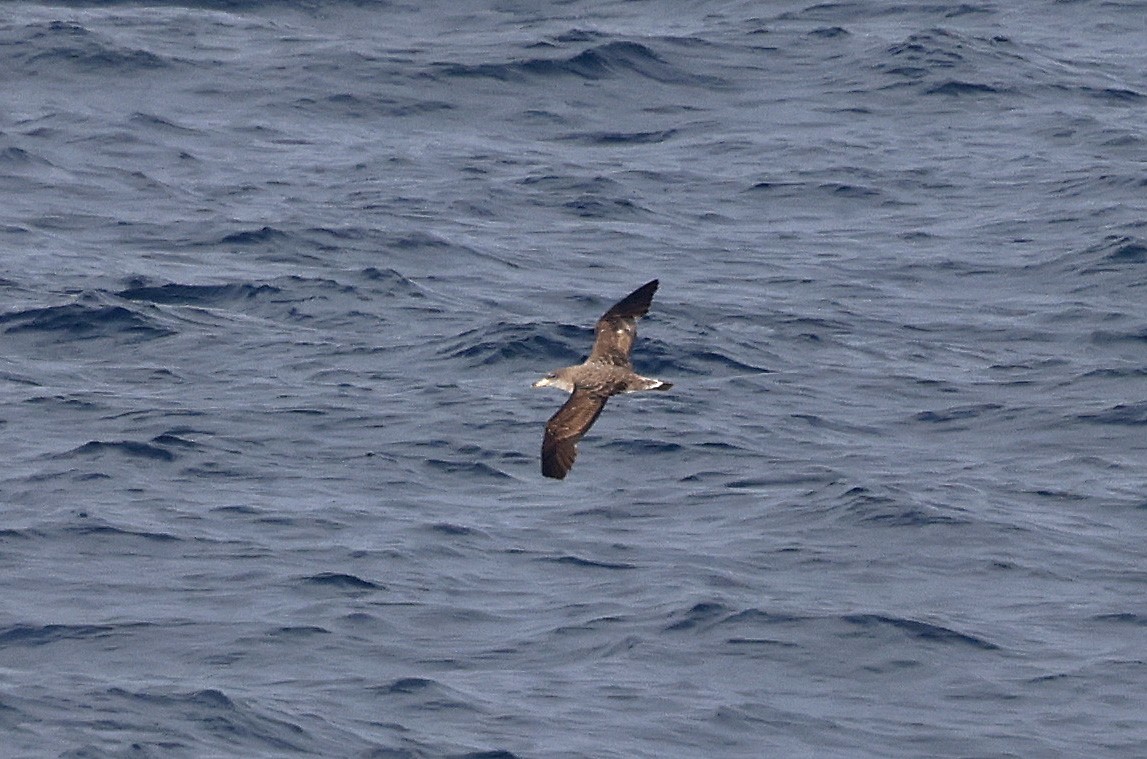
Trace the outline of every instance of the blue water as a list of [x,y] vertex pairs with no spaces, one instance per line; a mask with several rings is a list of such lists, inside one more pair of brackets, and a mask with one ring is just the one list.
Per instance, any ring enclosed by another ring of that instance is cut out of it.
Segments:
[[[5,3],[0,33],[0,755],[88,757],[1130,757],[1147,755],[1147,60],[1144,2],[611,2],[234,3]],[[611,400],[565,482],[543,480],[537,463],[543,424],[564,399],[529,383],[588,352],[594,320],[615,300],[654,276],[662,283],[633,353],[638,370],[674,383],[673,391]]]

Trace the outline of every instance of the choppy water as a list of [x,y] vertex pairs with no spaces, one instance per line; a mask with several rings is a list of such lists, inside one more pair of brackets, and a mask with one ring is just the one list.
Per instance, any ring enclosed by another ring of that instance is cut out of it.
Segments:
[[[4,756],[748,757],[1139,756],[1147,754],[1147,381],[1147,55],[1144,2],[899,3],[573,2],[558,3],[3,4],[0,45],[0,715]],[[612,400],[564,483],[542,480],[537,460],[542,425],[563,397],[528,388],[537,375],[585,355],[595,319],[612,301],[654,276],[663,283],[634,350],[637,369],[676,383],[671,393]]]

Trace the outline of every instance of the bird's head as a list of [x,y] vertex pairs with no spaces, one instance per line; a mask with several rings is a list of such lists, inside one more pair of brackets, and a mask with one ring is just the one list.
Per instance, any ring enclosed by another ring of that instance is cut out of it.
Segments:
[[561,369],[550,372],[540,379],[533,383],[533,387],[555,387],[572,393],[574,388],[574,383],[568,376],[567,369]]

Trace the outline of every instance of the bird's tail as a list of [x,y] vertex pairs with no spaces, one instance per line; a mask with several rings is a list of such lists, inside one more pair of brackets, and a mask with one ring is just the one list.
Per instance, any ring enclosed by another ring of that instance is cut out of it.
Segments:
[[634,389],[641,390],[668,390],[673,386],[672,383],[666,382],[654,378],[640,377],[640,385]]

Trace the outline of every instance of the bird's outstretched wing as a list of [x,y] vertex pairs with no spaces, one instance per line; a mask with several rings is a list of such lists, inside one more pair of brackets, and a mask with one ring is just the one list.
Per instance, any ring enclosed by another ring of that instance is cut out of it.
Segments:
[[577,453],[576,444],[599,416],[608,397],[576,388],[565,404],[551,417],[546,426],[541,450],[541,468],[544,476],[557,479],[563,479],[572,467]]
[[630,367],[630,355],[636,335],[636,319],[648,313],[654,295],[660,282],[655,279],[638,288],[609,309],[596,324],[595,333],[595,342],[588,360],[622,366]]

